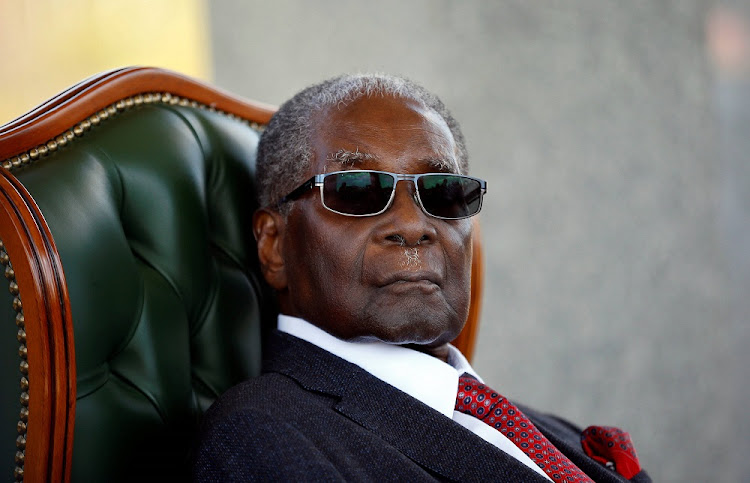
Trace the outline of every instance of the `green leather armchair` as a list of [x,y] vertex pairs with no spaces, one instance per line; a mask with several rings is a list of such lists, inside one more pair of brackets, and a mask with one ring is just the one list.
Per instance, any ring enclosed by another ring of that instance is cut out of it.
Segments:
[[[259,133],[274,111],[273,107],[241,99],[181,75],[155,68],[126,68],[105,72],[80,83],[0,129],[0,262],[8,289],[0,292],[0,474],[30,481],[83,481],[141,480],[185,474],[193,432],[202,412],[227,388],[259,373],[263,334],[276,323],[274,298],[260,278],[250,220],[257,206],[254,191],[254,162]],[[469,357],[473,349],[481,291],[481,248],[476,236],[470,321],[456,343]]]

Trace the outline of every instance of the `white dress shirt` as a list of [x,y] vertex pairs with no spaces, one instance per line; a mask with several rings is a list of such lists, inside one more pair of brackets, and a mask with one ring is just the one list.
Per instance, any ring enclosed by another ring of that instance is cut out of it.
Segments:
[[360,367],[374,376],[404,392],[458,423],[552,481],[535,463],[512,442],[500,432],[475,417],[454,410],[459,376],[465,372],[482,381],[462,354],[453,346],[449,345],[448,363],[421,352],[400,346],[377,341],[343,341],[302,319],[281,314],[278,318],[278,329],[315,345]]

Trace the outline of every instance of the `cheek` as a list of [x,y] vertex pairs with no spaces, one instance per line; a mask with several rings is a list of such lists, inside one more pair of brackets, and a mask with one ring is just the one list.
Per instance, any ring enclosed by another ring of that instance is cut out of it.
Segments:
[[470,291],[470,285],[472,257],[473,236],[470,223],[466,225],[462,224],[453,228],[445,233],[444,238],[445,242],[443,247],[446,260],[451,281],[449,288],[457,297],[469,298],[464,295]]
[[323,310],[353,310],[348,305],[361,298],[352,293],[359,284],[362,266],[362,253],[358,253],[356,247],[361,246],[352,230],[341,224],[330,226],[324,223],[312,224],[305,220],[288,233],[290,246],[296,248],[289,251],[286,259],[289,291],[289,296],[298,307],[308,310],[313,307],[319,307]]
[[446,253],[446,257],[452,266],[468,266],[469,271],[470,269],[472,254],[473,232],[470,220],[459,220],[445,227],[442,234],[443,246]]

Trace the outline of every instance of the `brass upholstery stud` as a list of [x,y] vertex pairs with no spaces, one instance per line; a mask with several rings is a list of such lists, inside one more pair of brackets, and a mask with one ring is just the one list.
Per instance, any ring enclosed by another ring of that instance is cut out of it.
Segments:
[[83,129],[80,124],[78,125],[76,125],[73,129],[73,133],[77,136],[81,136],[83,133]]
[[42,145],[38,146],[38,149],[40,156],[44,156],[48,154],[48,149],[46,145]]
[[29,154],[32,159],[37,159],[39,156],[39,150],[36,148],[34,148],[29,151]]
[[67,140],[64,134],[62,134],[56,138],[57,145],[60,147],[64,146],[67,142]]
[[4,168],[9,170],[13,168],[13,164],[11,160],[7,160],[2,163],[3,168]]
[[90,120],[86,119],[80,123],[80,125],[84,130],[89,130],[91,126],[91,124]]
[[98,114],[101,120],[106,120],[109,116],[108,112],[105,110],[101,110]]
[[[18,450],[15,454],[15,463],[14,476],[17,481],[22,481],[24,474],[25,451],[28,416],[29,393],[28,364],[26,360],[28,356],[26,342],[25,321],[22,311],[22,306],[19,294],[19,287],[15,279],[15,273],[10,262],[9,256],[5,250],[5,244],[0,240],[0,263],[5,266],[4,274],[9,283],[9,290],[13,297],[13,307],[16,312],[16,323],[18,327],[17,338],[20,344],[18,353],[21,360],[19,370],[22,375],[19,381],[21,392],[19,400],[22,407],[17,424],[17,431],[19,435],[16,440]],[[39,157],[40,152],[47,152],[47,145],[39,147],[38,152],[35,148],[35,157]],[[16,156],[15,160],[17,164],[21,164],[21,158]],[[49,142],[54,145],[55,150],[57,145],[54,140]],[[26,159],[30,159],[27,154]]]
[[95,115],[90,116],[88,120],[92,125],[98,125],[100,121],[100,116],[99,118],[98,114],[93,114]]
[[141,95],[136,95],[133,99],[133,101],[134,105],[138,106],[142,104],[143,102],[143,96]]
[[125,99],[125,107],[128,108],[132,107],[134,103],[134,101],[132,97],[128,97],[130,98]]
[[57,149],[58,145],[56,141],[55,140],[51,140],[46,145],[49,151],[54,151]]
[[11,166],[15,168],[19,167],[21,165],[20,158],[16,157],[11,160]]

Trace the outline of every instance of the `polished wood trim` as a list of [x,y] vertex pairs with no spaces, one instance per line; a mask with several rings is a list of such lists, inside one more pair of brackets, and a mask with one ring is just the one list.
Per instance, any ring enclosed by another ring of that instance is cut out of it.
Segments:
[[210,85],[175,72],[164,69],[149,67],[128,67],[104,72],[78,83],[24,115],[0,127],[0,161],[19,155],[37,146],[42,145],[110,105],[127,97],[153,92],[166,93],[186,98],[249,121],[265,125],[277,108],[270,105],[244,99]]
[[479,330],[479,322],[481,314],[481,305],[483,293],[484,273],[484,256],[481,238],[480,226],[478,216],[472,219],[474,232],[473,230],[472,248],[473,254],[471,272],[471,293],[469,313],[466,323],[462,331],[453,343],[464,355],[470,362],[473,357]]
[[23,481],[69,481],[72,456],[75,403],[75,360],[72,322],[69,297],[60,259],[48,226],[35,202],[17,179],[6,169],[0,167],[0,236],[14,270],[25,321],[29,388],[28,417]]

